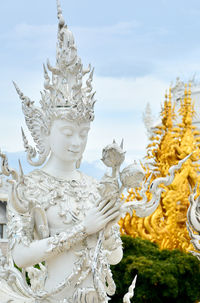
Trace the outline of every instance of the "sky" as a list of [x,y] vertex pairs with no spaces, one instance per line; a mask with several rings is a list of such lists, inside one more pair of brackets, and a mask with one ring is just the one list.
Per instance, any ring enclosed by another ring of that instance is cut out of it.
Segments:
[[[92,125],[84,158],[85,163],[95,163],[96,168],[103,169],[100,159],[103,147],[112,142],[114,137],[118,143],[123,137],[126,154],[126,160],[129,164],[135,159],[142,159],[145,155],[145,150],[148,140],[142,118],[147,102],[151,104],[153,115],[157,120],[164,97],[165,90],[169,88],[171,82],[176,80],[178,76],[184,80],[189,80],[195,74],[199,77],[200,65],[200,42],[198,36],[200,28],[200,0],[194,0],[150,0],[127,0],[121,1],[117,0],[101,1],[92,0],[76,1],[60,0],[66,22],[74,34],[79,56],[86,67],[90,62],[95,69],[93,86],[96,91],[97,101],[95,111],[95,120]],[[54,64],[55,58],[57,23],[56,10],[56,0],[8,0],[0,2],[0,146],[2,150],[12,154],[13,158],[24,150],[21,138],[21,126],[28,132],[24,123],[20,102],[12,84],[13,79],[25,94],[38,103],[40,99],[40,92],[43,88],[43,72],[42,65],[49,58],[51,63]]]

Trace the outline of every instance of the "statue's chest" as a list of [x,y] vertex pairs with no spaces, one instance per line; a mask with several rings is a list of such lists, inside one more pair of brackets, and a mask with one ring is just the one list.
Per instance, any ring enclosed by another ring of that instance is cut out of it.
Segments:
[[73,197],[68,195],[64,195],[62,199],[57,199],[56,203],[47,208],[46,212],[49,226],[51,230],[51,228],[56,229],[56,228],[61,229],[71,225],[72,224],[83,220],[87,211],[93,207],[94,207],[94,201],[90,195],[88,195],[88,199],[77,200]]
[[93,207],[98,198],[98,195],[95,189],[88,184],[82,180],[82,182],[77,182],[72,180],[71,182],[53,184],[47,189],[41,187],[43,194],[42,204],[45,209],[47,216],[49,227],[55,229],[66,228],[66,225],[70,226],[72,224],[83,220],[87,211]]
[[76,181],[77,180],[64,181],[50,176],[40,171],[35,171],[29,176],[25,180],[24,186],[21,186],[18,191],[18,193],[23,201],[27,201],[34,206],[38,206],[44,210],[47,216],[49,227],[53,229],[60,229],[72,226],[72,224],[83,220],[88,209],[94,207],[95,203],[99,198],[99,194],[97,188],[97,182],[87,177],[82,176],[80,180]]

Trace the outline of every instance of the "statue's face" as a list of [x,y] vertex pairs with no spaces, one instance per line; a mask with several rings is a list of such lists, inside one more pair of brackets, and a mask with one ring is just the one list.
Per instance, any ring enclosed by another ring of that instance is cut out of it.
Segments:
[[50,134],[48,139],[51,152],[53,156],[65,162],[71,162],[79,160],[84,152],[87,141],[87,138],[90,127],[90,122],[81,122],[79,123],[75,121],[64,120],[58,119],[53,122],[51,127]]

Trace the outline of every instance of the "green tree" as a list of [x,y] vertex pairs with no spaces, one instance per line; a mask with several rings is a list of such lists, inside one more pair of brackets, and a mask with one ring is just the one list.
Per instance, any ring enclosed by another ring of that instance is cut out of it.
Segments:
[[112,267],[113,276],[117,287],[116,293],[112,298],[110,302],[117,303],[122,303],[123,297],[136,274],[138,275],[136,285],[134,299],[133,297],[132,302],[143,303],[183,303],[194,303],[200,300],[200,264],[196,257],[190,254],[182,252],[179,250],[160,250],[156,244],[147,240],[143,240],[138,238],[134,239],[129,236],[123,236],[122,239],[123,240],[124,254],[122,261],[117,265]]

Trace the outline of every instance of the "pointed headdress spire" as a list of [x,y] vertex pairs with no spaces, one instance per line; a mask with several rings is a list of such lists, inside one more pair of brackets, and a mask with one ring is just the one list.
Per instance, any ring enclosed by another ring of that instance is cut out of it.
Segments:
[[65,25],[65,20],[64,20],[61,7],[60,2],[61,1],[57,0],[57,15],[59,22],[59,26],[62,27]]
[[[42,164],[48,153],[45,149],[41,135],[41,128],[45,130],[45,134],[49,132],[52,120],[58,118],[80,121],[92,121],[94,118],[94,106],[95,102],[94,97],[95,93],[92,88],[93,72],[90,63],[87,69],[84,69],[80,59],[77,54],[77,49],[75,45],[73,34],[68,28],[63,17],[60,1],[57,0],[58,31],[56,57],[56,63],[54,68],[47,59],[47,65],[44,65],[44,89],[41,93],[40,107],[35,106],[35,102],[31,100],[23,94],[15,83],[14,84],[17,92],[22,102],[22,107],[28,129],[29,129],[34,140],[39,158],[34,164],[32,160],[35,156],[34,149],[26,143],[26,149],[28,156],[29,163],[36,166]],[[88,78],[83,78],[88,73]]]

